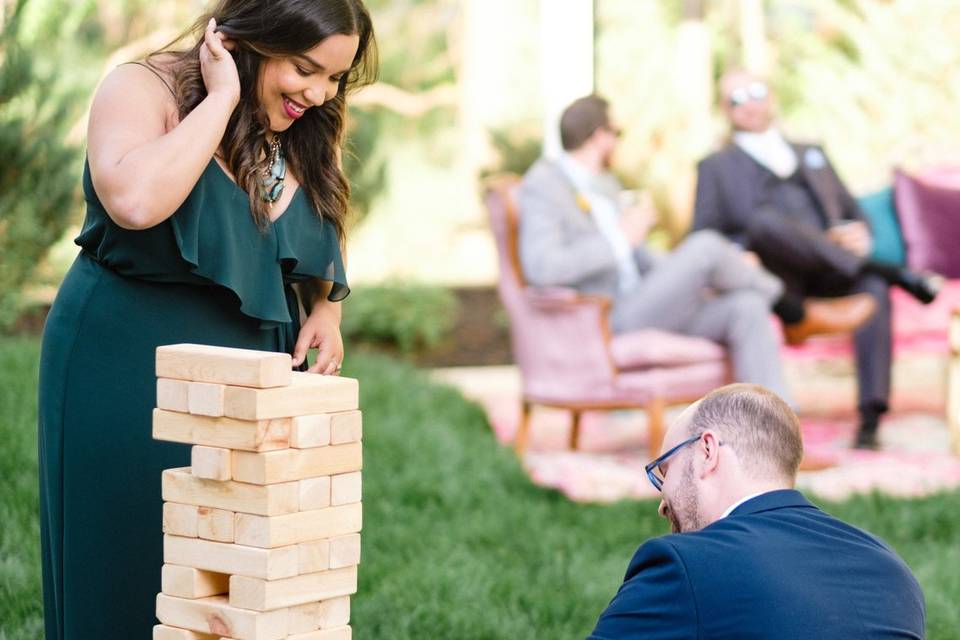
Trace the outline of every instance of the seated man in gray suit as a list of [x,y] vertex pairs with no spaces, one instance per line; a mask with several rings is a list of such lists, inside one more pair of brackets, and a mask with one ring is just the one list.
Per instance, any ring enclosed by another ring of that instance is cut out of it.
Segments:
[[621,207],[617,199],[622,187],[608,171],[619,133],[610,121],[607,102],[596,95],[575,100],[560,117],[561,141],[565,152],[559,160],[540,159],[525,175],[519,194],[520,222],[520,257],[526,279],[534,286],[564,286],[613,299],[611,323],[614,333],[651,328],[708,338],[728,346],[736,380],[760,384],[789,398],[783,379],[777,339],[768,315],[772,308],[784,319],[792,339],[799,340],[814,333],[852,331],[874,312],[874,300],[865,294],[827,301],[801,300],[785,295],[781,280],[750,262],[745,252],[713,230],[691,234],[683,244],[666,256],[655,256],[642,246],[651,222],[649,216],[635,207]]

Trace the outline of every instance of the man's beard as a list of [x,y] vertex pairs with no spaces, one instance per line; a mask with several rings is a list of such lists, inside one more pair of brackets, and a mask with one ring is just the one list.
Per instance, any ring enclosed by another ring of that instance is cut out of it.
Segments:
[[702,528],[699,513],[699,496],[695,491],[693,485],[693,467],[691,458],[684,470],[680,485],[681,489],[673,499],[667,503],[666,515],[671,525],[671,529],[673,533],[696,531]]

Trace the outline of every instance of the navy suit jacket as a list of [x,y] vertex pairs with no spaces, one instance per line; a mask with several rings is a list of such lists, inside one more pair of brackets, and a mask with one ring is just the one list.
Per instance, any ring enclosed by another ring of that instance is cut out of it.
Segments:
[[[768,171],[735,144],[730,144],[699,162],[692,230],[711,229],[718,231],[742,246],[747,247],[746,230],[752,215],[762,203],[763,187]],[[833,224],[842,220],[865,220],[857,202],[845,186],[820,147],[813,145],[791,144],[799,160],[798,166],[825,214],[828,224]]]
[[925,612],[922,590],[907,566],[886,543],[817,509],[795,490],[781,490],[763,494],[740,505],[730,515],[697,532],[670,535],[649,540],[638,549],[629,566],[622,587],[599,619],[591,640],[630,639],[657,640],[663,639],[734,640],[765,639],[800,640],[923,639]]

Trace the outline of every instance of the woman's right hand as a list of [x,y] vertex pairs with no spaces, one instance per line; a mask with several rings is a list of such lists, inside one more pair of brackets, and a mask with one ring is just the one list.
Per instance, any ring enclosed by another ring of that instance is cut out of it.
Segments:
[[233,47],[233,43],[224,34],[215,32],[216,24],[215,19],[211,18],[204,33],[204,41],[200,48],[199,55],[202,76],[208,95],[219,94],[226,95],[234,106],[239,102],[240,92],[239,76],[236,64],[229,52]]

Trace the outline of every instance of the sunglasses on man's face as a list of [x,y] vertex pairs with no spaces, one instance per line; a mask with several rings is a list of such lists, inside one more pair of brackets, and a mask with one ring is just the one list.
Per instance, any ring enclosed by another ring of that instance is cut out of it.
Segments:
[[728,100],[730,107],[736,107],[744,105],[752,101],[761,101],[767,98],[769,91],[767,85],[761,82],[754,82],[746,86],[735,89],[731,92]]

